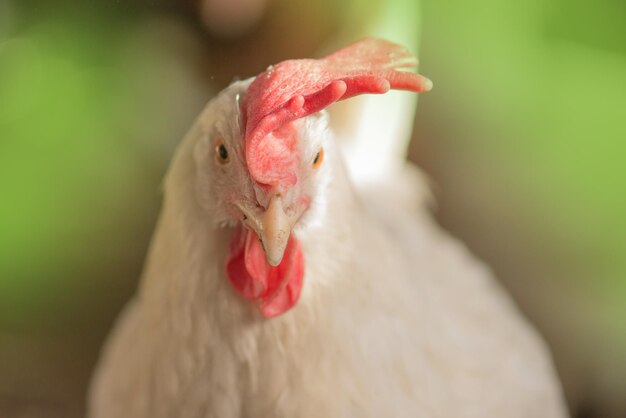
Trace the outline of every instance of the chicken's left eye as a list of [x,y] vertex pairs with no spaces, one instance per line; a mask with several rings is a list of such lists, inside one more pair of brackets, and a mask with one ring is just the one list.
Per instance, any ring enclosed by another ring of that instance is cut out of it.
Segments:
[[215,150],[218,161],[222,164],[226,164],[230,161],[230,157],[228,151],[223,142],[221,142],[221,141],[217,143]]
[[324,157],[324,150],[322,147],[315,156],[312,163],[312,167],[315,169],[319,168],[321,165],[323,161]]

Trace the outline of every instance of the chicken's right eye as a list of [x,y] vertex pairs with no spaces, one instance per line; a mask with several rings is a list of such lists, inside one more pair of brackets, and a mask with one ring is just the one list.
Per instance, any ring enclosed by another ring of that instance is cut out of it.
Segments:
[[222,141],[219,141],[216,146],[215,149],[217,159],[220,164],[226,164],[230,161],[230,157],[227,149]]

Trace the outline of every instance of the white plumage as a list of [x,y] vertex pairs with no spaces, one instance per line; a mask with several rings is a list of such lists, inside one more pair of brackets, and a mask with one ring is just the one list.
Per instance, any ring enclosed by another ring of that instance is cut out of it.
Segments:
[[[226,195],[234,190],[250,199],[259,194],[245,170],[238,100],[247,90],[250,80],[233,84],[210,103],[182,143],[167,175],[163,209],[137,295],[121,316],[105,348],[92,385],[89,404],[90,418],[327,417],[564,417],[566,412],[549,354],[541,340],[494,281],[489,270],[469,254],[465,248],[438,228],[427,210],[429,195],[423,178],[410,163],[355,188],[346,171],[324,112],[309,116],[299,124],[303,162],[302,189],[313,197],[312,205],[294,228],[304,252],[306,267],[302,295],[294,308],[276,318],[263,318],[256,305],[236,294],[223,269],[236,217]],[[214,135],[222,137],[232,156],[228,173],[214,162]],[[327,159],[319,170],[308,172],[308,161],[322,145]]]

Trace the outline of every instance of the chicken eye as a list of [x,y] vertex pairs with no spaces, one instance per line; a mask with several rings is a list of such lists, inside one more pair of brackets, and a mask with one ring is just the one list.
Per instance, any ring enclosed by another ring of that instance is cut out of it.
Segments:
[[312,165],[313,169],[318,169],[321,165],[324,159],[324,150],[322,147],[315,156],[313,160]]
[[220,164],[226,164],[230,161],[230,157],[229,153],[227,149],[222,141],[219,141],[216,146],[215,149],[217,159]]

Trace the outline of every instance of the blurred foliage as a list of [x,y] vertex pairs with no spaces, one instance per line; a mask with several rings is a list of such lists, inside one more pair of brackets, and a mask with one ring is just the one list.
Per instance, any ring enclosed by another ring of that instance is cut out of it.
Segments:
[[[453,141],[458,153],[484,168],[481,176],[495,178],[500,189],[490,192],[533,217],[530,223],[546,241],[554,256],[577,257],[561,260],[565,268],[587,269],[587,273],[555,278],[564,284],[571,279],[584,280],[576,285],[607,302],[598,307],[597,314],[606,314],[620,331],[626,328],[626,227],[625,170],[623,160],[626,153],[626,24],[626,2],[606,0],[600,2],[530,1],[501,2],[494,0],[482,0],[477,2],[426,2],[426,31],[431,36],[436,65],[438,95],[451,105],[448,116],[458,121]],[[422,68],[429,69],[427,61]]]
[[[3,195],[0,206],[0,322],[24,325],[48,317],[52,323],[63,306],[80,307],[78,292],[104,289],[128,277],[112,277],[108,284],[103,280],[88,282],[99,274],[119,274],[119,265],[139,265],[145,251],[146,232],[153,224],[159,197],[158,183],[174,147],[208,96],[206,87],[199,85],[176,58],[184,52],[171,47],[167,42],[185,41],[185,31],[166,21],[155,27],[148,22],[145,26],[129,25],[128,17],[111,14],[107,8],[93,6],[86,9],[60,9],[50,6],[35,9],[35,16],[20,20],[17,8],[12,8],[13,30],[0,45],[0,189]],[[71,309],[64,309],[67,316],[76,318]],[[168,40],[159,44],[160,32]],[[130,270],[138,274],[136,266]]]
[[429,170],[440,186],[441,221],[487,261],[550,344],[573,411],[581,416],[623,417],[626,410],[626,365],[622,359],[626,348],[626,221],[626,168],[623,162],[626,151],[626,3],[620,0],[604,0],[593,2],[554,0],[478,0],[473,2],[425,0],[424,4],[421,62],[421,71],[434,79],[435,90],[421,98],[416,125],[421,143],[413,155]]
[[572,42],[603,51],[611,51],[626,54],[626,48],[624,23],[626,18],[626,2],[619,0],[598,0],[591,3],[584,0],[553,0],[546,8],[546,19],[543,32],[549,37],[566,39]]

